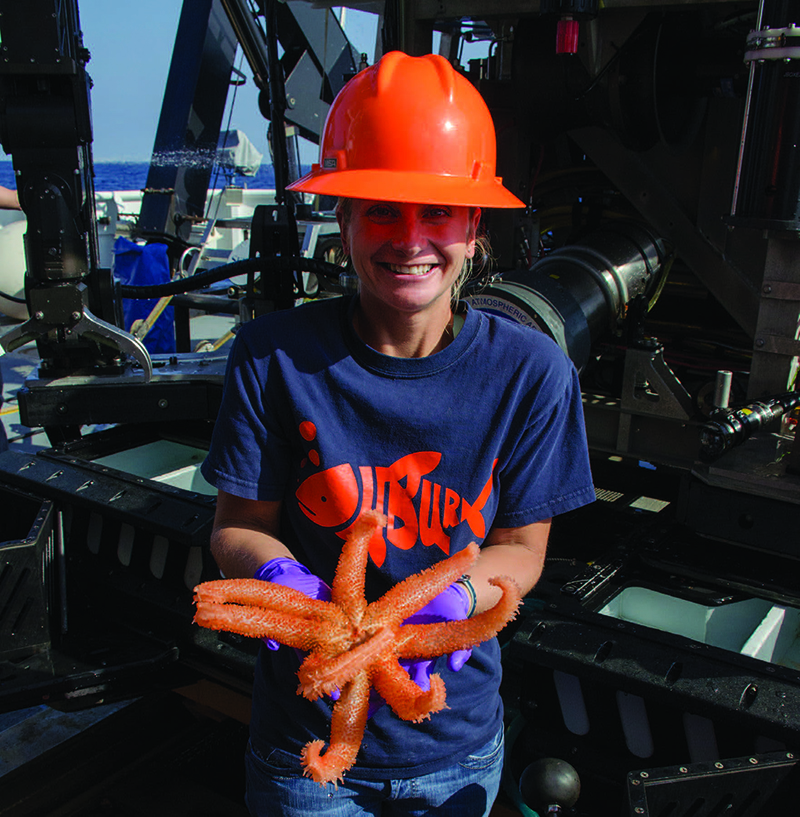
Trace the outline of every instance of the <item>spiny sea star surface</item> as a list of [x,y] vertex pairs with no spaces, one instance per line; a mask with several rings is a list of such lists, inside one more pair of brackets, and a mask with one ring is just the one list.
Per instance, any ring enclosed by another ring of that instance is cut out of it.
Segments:
[[378,600],[367,604],[364,591],[367,559],[372,536],[380,536],[387,521],[383,515],[369,510],[357,520],[344,544],[332,584],[330,602],[313,599],[292,588],[255,579],[209,581],[195,587],[196,624],[258,638],[267,637],[307,653],[298,671],[299,693],[310,700],[340,690],[332,712],[330,745],[323,755],[324,740],[309,742],[300,753],[305,773],[323,786],[329,782],[336,784],[355,763],[368,718],[370,687],[374,687],[399,718],[418,723],[444,708],[446,696],[444,681],[437,673],[430,676],[430,689],[422,690],[399,663],[399,659],[430,659],[471,647],[496,635],[516,614],[522,596],[514,580],[504,576],[490,580],[503,592],[496,606],[463,621],[402,625],[406,620],[465,573],[480,554],[475,543],[439,563],[398,583]]

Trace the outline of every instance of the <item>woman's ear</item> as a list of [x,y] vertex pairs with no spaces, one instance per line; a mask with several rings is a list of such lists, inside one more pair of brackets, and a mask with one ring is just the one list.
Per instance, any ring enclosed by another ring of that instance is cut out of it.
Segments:
[[340,231],[341,241],[343,253],[347,256],[350,255],[347,237],[347,220],[345,215],[340,208],[336,208],[336,216]]
[[481,208],[477,207],[470,208],[466,248],[466,257],[470,258],[474,257],[476,248],[476,239],[482,213]]

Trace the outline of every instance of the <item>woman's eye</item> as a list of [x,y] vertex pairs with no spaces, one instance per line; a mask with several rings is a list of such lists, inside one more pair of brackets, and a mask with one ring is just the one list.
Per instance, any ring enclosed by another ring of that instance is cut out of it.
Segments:
[[439,219],[446,218],[450,217],[451,213],[449,209],[445,207],[432,207],[427,209],[425,214],[427,218],[434,219]]
[[386,220],[395,217],[395,213],[393,208],[383,205],[373,205],[367,212],[368,217],[375,219]]

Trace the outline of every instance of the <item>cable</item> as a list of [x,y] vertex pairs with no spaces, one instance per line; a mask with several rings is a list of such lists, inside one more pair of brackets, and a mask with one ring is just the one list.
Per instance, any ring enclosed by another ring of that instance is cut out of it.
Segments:
[[122,285],[119,290],[121,297],[133,299],[148,299],[194,291],[225,279],[253,272],[277,272],[290,270],[314,273],[323,277],[332,277],[338,280],[339,275],[345,272],[345,267],[311,258],[294,256],[260,257],[247,259],[216,267],[188,278],[181,278],[160,284],[145,286]]
[[10,295],[0,289],[0,297],[15,303],[22,304],[27,304],[25,299]]
[[[225,132],[225,141],[222,146],[223,150],[227,145],[227,139],[229,135],[232,121],[232,116],[236,102],[239,83],[234,83],[234,89],[228,112],[228,119]],[[215,159],[213,172],[212,191],[217,191],[217,182],[222,171],[221,164],[219,160],[219,145]],[[222,204],[222,192],[217,195],[216,202],[216,211],[213,217],[215,222]],[[239,57],[239,67],[232,69],[240,76],[244,76],[241,70],[245,54],[241,53]],[[210,219],[210,209],[211,201],[207,201],[206,206],[206,219]]]

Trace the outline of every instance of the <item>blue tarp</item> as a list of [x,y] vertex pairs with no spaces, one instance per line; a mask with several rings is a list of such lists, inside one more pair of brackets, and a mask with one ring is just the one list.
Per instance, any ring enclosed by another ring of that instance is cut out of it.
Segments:
[[[114,277],[124,285],[147,286],[168,282],[170,278],[170,269],[166,244],[154,243],[143,245],[137,244],[123,237],[117,237],[114,246]],[[173,307],[168,306],[159,317],[142,342],[151,353],[170,353],[176,350]],[[147,318],[158,299],[133,300],[123,298],[123,312],[125,329],[129,331],[136,320]]]

